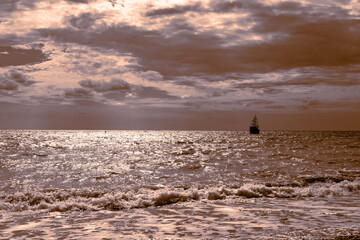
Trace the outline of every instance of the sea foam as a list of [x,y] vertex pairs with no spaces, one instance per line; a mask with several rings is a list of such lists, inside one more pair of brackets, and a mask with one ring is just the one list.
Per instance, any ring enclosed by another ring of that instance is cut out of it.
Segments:
[[319,198],[328,197],[356,195],[360,192],[360,181],[351,181],[345,180],[340,182],[316,182],[302,186],[269,186],[269,184],[263,184],[247,183],[240,186],[223,186],[213,187],[209,186],[201,187],[193,187],[171,188],[163,186],[147,186],[135,188],[131,190],[118,191],[114,190],[104,191],[98,191],[90,189],[72,189],[68,190],[50,189],[41,191],[29,189],[25,191],[3,194],[0,195],[0,210],[11,211],[19,211],[30,210],[34,211],[43,210],[63,212],[66,211],[93,211],[106,210],[117,211],[125,209],[155,207],[159,207],[171,204],[193,201],[225,201],[229,198],[233,199],[242,198],[286,198],[315,197]]

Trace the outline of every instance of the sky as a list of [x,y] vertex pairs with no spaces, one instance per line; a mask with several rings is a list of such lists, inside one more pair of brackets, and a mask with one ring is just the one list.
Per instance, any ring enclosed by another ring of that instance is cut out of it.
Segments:
[[262,130],[360,130],[360,3],[356,0],[304,0],[292,1],[270,0],[46,0],[0,0],[0,129],[102,129],[247,130],[253,116],[257,115]]

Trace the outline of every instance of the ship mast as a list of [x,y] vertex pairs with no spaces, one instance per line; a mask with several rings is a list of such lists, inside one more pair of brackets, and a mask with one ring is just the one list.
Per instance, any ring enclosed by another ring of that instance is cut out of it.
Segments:
[[258,121],[256,115],[255,115],[252,121],[251,126],[254,127],[258,128],[259,126],[258,125]]

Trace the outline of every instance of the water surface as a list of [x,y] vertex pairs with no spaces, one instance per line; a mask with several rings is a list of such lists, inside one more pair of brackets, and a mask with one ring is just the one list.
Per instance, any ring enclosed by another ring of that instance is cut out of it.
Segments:
[[0,237],[11,238],[116,238],[168,238],[203,239],[207,238],[280,239],[330,239],[355,236],[360,236],[359,224],[360,220],[360,132],[264,132],[259,135],[250,135],[246,132],[216,131],[24,131],[2,130],[0,134]]

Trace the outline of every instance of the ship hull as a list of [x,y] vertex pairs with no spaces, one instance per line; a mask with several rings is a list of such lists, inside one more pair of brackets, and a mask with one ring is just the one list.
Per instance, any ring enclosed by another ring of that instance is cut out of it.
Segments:
[[260,132],[259,128],[255,127],[250,127],[250,134],[259,134]]

